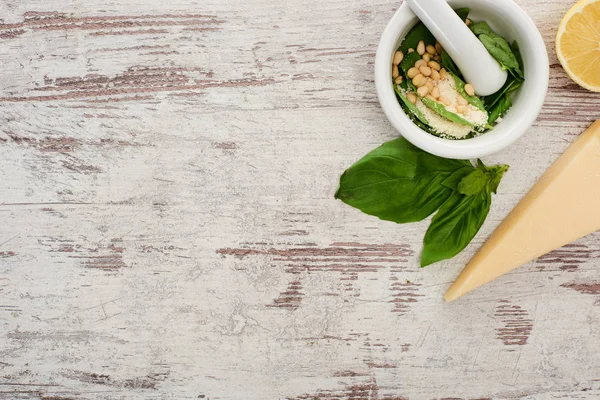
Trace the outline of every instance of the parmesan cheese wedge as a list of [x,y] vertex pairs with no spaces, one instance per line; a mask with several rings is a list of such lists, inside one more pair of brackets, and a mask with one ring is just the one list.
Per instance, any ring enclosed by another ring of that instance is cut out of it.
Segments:
[[600,120],[598,120],[550,167],[538,182],[501,224],[462,272],[443,297],[449,302],[496,278],[545,254],[600,229]]

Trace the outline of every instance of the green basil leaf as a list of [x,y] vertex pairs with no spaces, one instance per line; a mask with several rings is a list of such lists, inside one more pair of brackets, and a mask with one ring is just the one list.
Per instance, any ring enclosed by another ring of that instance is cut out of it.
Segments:
[[440,115],[444,117],[452,122],[462,125],[467,125],[475,128],[475,125],[457,114],[447,110],[444,104],[438,102],[427,98],[422,98],[423,103],[428,107]]
[[478,160],[477,168],[463,177],[453,194],[435,215],[424,239],[424,248],[421,263],[423,267],[439,261],[453,257],[465,248],[477,233],[485,220],[489,211],[492,193],[496,193],[499,184],[504,174],[508,169],[508,165],[500,165],[488,167],[480,160]]
[[455,191],[457,190],[459,184],[464,178],[476,169],[471,165],[463,167],[457,170],[442,182],[442,186],[443,185]]
[[412,145],[403,137],[385,144],[366,155],[345,172],[340,179],[340,186],[334,197],[368,214],[376,216],[381,219],[400,223],[415,222],[425,219],[437,210],[452,195],[452,189],[442,185],[443,181],[457,169],[465,166],[468,161],[446,159],[426,153]]
[[466,84],[463,80],[453,73],[451,71],[450,73],[453,77],[455,82],[456,88],[459,94],[468,101],[468,102],[482,111],[487,112],[484,104],[482,100],[476,95],[472,96],[468,95],[464,88]]
[[472,196],[466,196],[456,192],[444,203],[434,217],[424,238],[424,247],[421,259],[421,268],[437,262],[454,257],[468,245],[480,229],[488,214],[491,204],[491,192],[483,190]]
[[507,95],[503,95],[499,100],[489,111],[488,124],[492,124],[497,121],[499,117],[503,116],[512,106],[511,98]]
[[485,171],[481,169],[476,169],[461,180],[457,187],[457,191],[462,194],[467,196],[471,196],[477,194],[482,190],[487,187],[492,177]]
[[400,90],[397,85],[393,85],[397,96],[402,102],[412,115],[424,124],[429,126],[429,123],[426,118],[420,110],[413,104],[408,100]]

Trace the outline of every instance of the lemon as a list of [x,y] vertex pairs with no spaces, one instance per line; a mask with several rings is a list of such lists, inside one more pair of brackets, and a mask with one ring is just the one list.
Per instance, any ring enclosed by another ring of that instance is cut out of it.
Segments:
[[600,0],[581,0],[571,8],[561,21],[556,38],[556,48],[558,59],[569,76],[579,85],[594,92],[600,92]]

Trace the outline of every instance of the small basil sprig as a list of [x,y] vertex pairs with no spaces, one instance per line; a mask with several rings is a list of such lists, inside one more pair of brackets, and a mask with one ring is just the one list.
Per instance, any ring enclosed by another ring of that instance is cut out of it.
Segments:
[[447,159],[435,156],[418,149],[402,137],[386,143],[368,154],[343,173],[340,179],[340,186],[334,197],[370,215],[376,216],[381,219],[401,223],[418,222],[437,212],[425,237],[423,254],[421,263],[423,267],[432,263],[452,257],[462,251],[475,235],[485,220],[491,203],[491,194],[495,192],[507,166],[486,167],[480,160],[476,168],[469,161]]
[[504,173],[508,170],[508,166],[502,165],[488,168],[479,160],[477,169],[464,177],[459,183],[456,190],[452,195],[442,206],[434,217],[424,238],[424,248],[421,260],[421,266],[423,267],[442,260],[452,258],[463,250],[471,241],[480,229],[486,219],[491,205],[492,193],[496,193],[498,185]]

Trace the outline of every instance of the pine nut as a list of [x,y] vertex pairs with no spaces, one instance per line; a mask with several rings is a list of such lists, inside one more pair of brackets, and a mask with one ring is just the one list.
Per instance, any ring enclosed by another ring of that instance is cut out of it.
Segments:
[[438,62],[434,61],[430,61],[429,63],[428,61],[428,66],[433,69],[440,72],[441,66]]
[[459,96],[458,99],[458,104],[461,105],[467,105],[469,104],[468,101],[461,96]]
[[471,22],[471,21],[468,17],[465,22],[467,26],[470,26]]
[[423,86],[426,78],[421,74],[419,74],[413,78],[412,82],[414,86],[419,87]]
[[457,112],[464,115],[465,114],[467,113],[468,109],[468,107],[463,105],[458,105],[456,108]]
[[475,90],[472,84],[469,83],[464,86],[465,93],[466,92],[469,96],[473,96],[475,94]]
[[417,90],[417,94],[421,97],[426,97],[430,90],[427,86],[422,86]]
[[445,69],[446,68],[442,68],[440,71],[440,79],[442,79],[442,80],[446,78],[447,77],[447,73]]
[[442,48],[441,44],[438,42],[436,42],[435,47],[437,53],[440,54],[441,54],[443,49]]
[[412,79],[419,74],[419,69],[415,67],[411,68],[407,71],[407,77],[410,79]]
[[425,52],[425,45],[423,40],[422,40],[418,42],[417,49],[418,54],[422,56]]
[[440,79],[440,73],[434,69],[432,69],[432,72],[430,78],[436,81]]
[[430,100],[438,102],[437,101],[437,100],[431,95],[427,95],[426,98]]
[[409,48],[407,51],[408,54],[412,53],[413,51],[414,53],[414,49],[413,48]]
[[415,94],[413,93],[408,93],[406,96],[407,99],[410,103],[415,104],[416,104],[417,98]]
[[434,87],[431,92],[431,95],[436,99],[440,97],[440,91],[439,87]]
[[447,106],[451,106],[451,104],[452,104],[450,100],[443,96],[440,96],[439,98],[439,102],[440,102],[446,105]]
[[398,51],[394,54],[393,60],[393,64],[395,65],[399,65],[402,61],[404,56],[402,52]]
[[426,66],[421,66],[419,69],[420,73],[427,77],[430,76],[432,71],[431,68],[430,68]]
[[398,77],[399,75],[399,70],[397,65],[394,65],[393,68],[392,72],[392,76],[394,79]]
[[427,87],[428,87],[430,91],[433,90],[434,86],[433,82],[430,80],[426,80],[425,84],[423,85]]
[[424,55],[423,53],[422,59],[427,62],[429,62],[431,59],[431,55],[429,53],[425,53]]
[[431,54],[429,55],[433,55],[436,53],[436,49],[435,46],[431,45],[428,45],[426,48],[427,53]]
[[441,62],[441,57],[440,55],[436,55],[434,58],[435,61],[440,62]]
[[395,83],[398,85],[402,83],[403,79],[403,77],[401,76],[397,76],[399,77],[395,78]]
[[420,68],[422,66],[426,66],[427,64],[427,62],[421,59],[416,62],[414,66],[417,68]]

